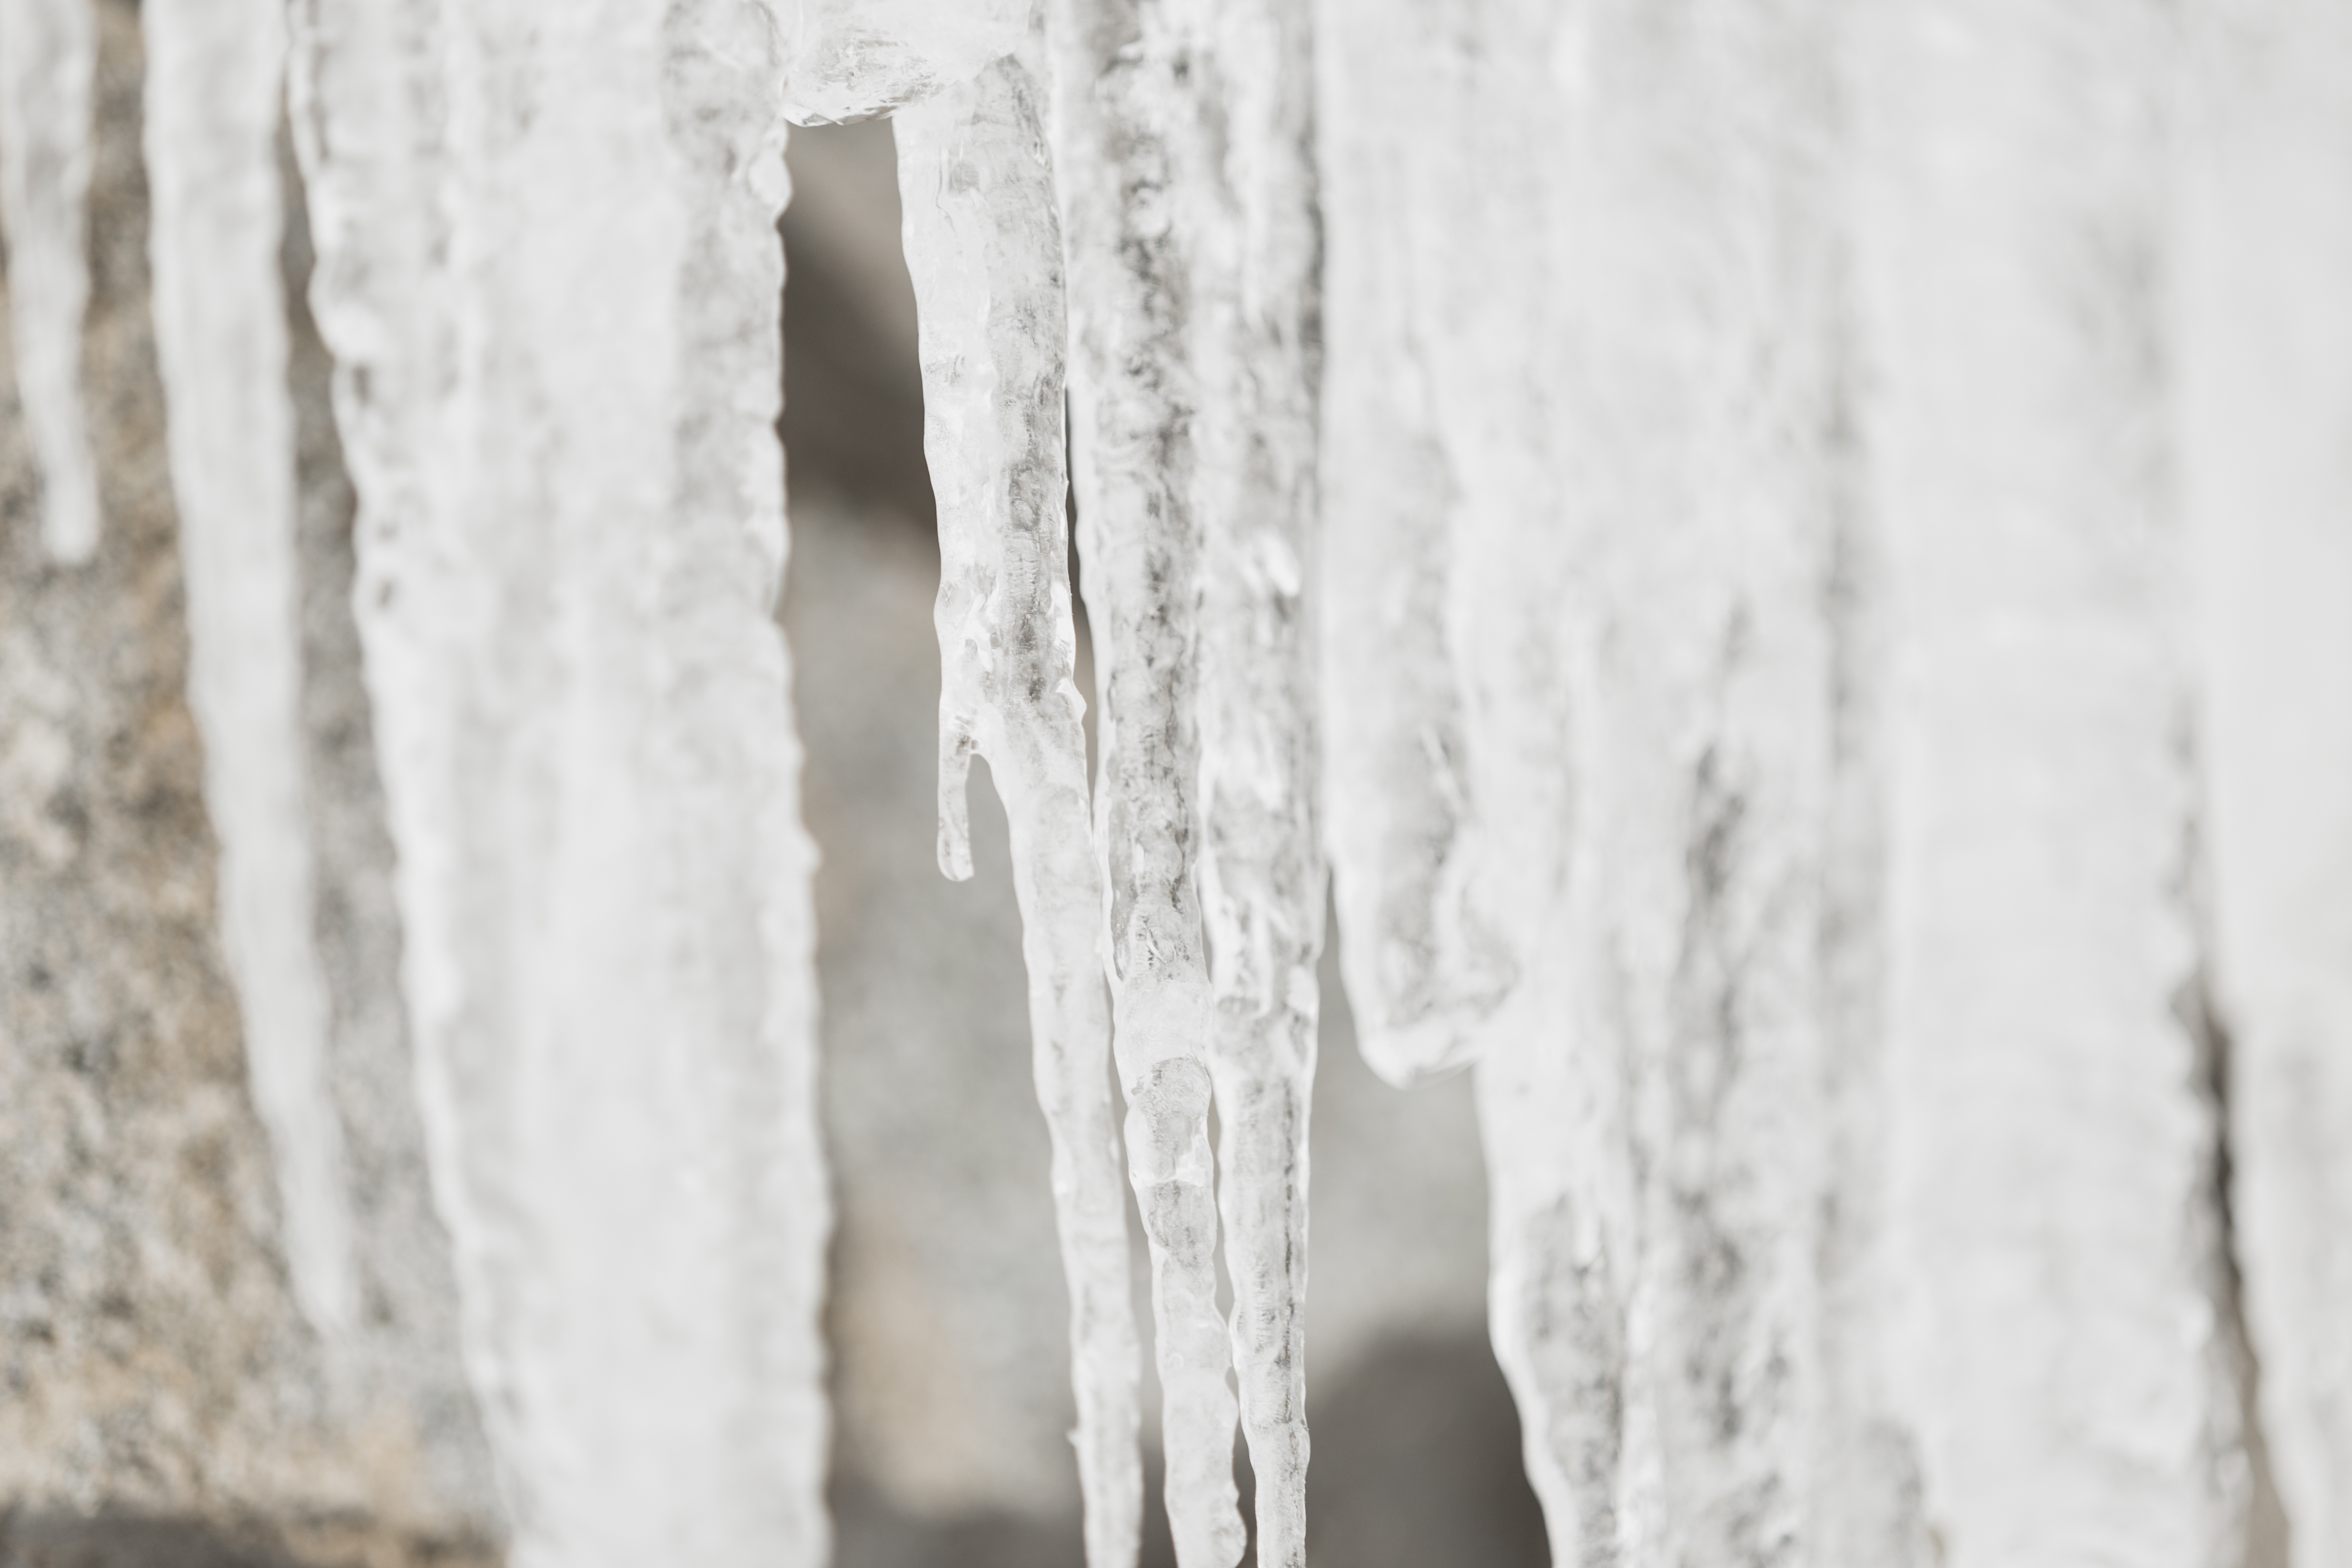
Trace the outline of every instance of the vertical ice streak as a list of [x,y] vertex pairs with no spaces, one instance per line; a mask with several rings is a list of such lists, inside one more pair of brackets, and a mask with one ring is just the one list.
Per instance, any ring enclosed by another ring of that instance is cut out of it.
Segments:
[[1479,102],[1449,45],[1448,11],[1422,0],[1329,0],[1317,8],[1317,116],[1327,248],[1322,588],[1332,612],[1321,619],[1326,831],[1340,929],[1340,957],[1366,1060],[1393,1083],[1465,1063],[1476,1053],[1480,1026],[1517,978],[1507,930],[1480,874],[1481,803],[1470,780],[1462,670],[1449,622],[1454,525],[1465,485],[1441,432],[1437,365],[1448,344],[1433,311],[1454,265],[1441,252],[1451,237],[1421,223],[1433,175],[1475,184],[1450,151],[1484,122],[1516,126],[1531,105],[1524,98]]
[[52,558],[68,563],[86,561],[96,549],[100,530],[96,482],[82,404],[80,338],[88,292],[85,205],[90,175],[92,87],[98,30],[92,0],[0,0],[0,226],[5,226],[17,374],[28,432],[41,476],[43,540]]
[[168,399],[169,449],[181,523],[190,635],[190,702],[205,741],[206,799],[220,842],[220,915],[224,950],[240,997],[254,1100],[273,1142],[294,1291],[312,1323],[330,1336],[352,1326],[358,1308],[341,1129],[326,1082],[327,995],[317,952],[299,707],[292,423],[286,377],[285,304],[278,264],[281,219],[277,146],[285,37],[282,8],[268,0],[154,0],[142,11],[148,52],[145,148],[151,184],[157,351]]
[[611,0],[551,11],[523,0],[466,6],[310,0],[304,13],[317,89],[299,108],[319,227],[318,316],[339,361],[339,412],[362,501],[362,616],[400,863],[408,987],[439,1193],[457,1253],[471,1364],[514,1518],[516,1564],[817,1564],[826,1556],[818,1302],[827,1207],[814,1122],[813,926],[785,649],[771,615],[786,549],[778,446],[782,46],[774,16],[750,0]]
[[1097,824],[1106,868],[1117,1065],[1126,1094],[1129,1167],[1150,1245],[1171,1528],[1183,1568],[1231,1568],[1245,1545],[1231,1466],[1235,1412],[1225,1322],[1216,1302],[1216,1215],[1209,1142],[1211,1001],[1194,866],[1198,847],[1196,674],[1202,525],[1195,507],[1193,286],[1184,221],[1187,182],[1208,178],[1197,114],[1199,36],[1174,0],[1049,0],[1055,163],[1067,263],[1074,437],[1085,590],[1098,661],[1100,771]]
[[2264,1426],[2298,1568],[2352,1561],[2352,320],[2343,281],[2352,275],[2352,18],[2342,7],[2294,0],[2202,0],[2187,11],[2193,79],[2183,132],[2177,284],[2183,498],[2201,642],[2200,726],[2219,996],[2229,1030],[2236,1226]]
[[1901,1288],[1891,1366],[1919,1442],[1925,1513],[1950,1568],[2072,1563],[2091,1552],[2154,1568],[2205,1568],[2237,1560],[2234,1405],[2200,1255],[2213,1112],[2198,1092],[2194,1040],[2175,1008],[2198,966],[2186,861],[2191,819],[2174,475],[2169,460],[2162,237],[2170,7],[2136,0],[2064,7],[1989,0],[1967,6],[1907,2],[1863,13],[1855,57],[1861,283],[1870,337],[1872,503],[1884,514],[1892,599],[1888,1223]]
[[1194,68],[1207,114],[1222,128],[1222,160],[1179,197],[1198,247],[1196,477],[1202,556],[1199,643],[1199,883],[1214,998],[1210,1061],[1220,1121],[1219,1197],[1233,1296],[1232,1335],[1241,1415],[1256,1479],[1256,1561],[1269,1568],[1303,1568],[1306,1559],[1305,1292],[1307,1279],[1307,1136],[1319,1012],[1318,977],[1326,896],[1316,809],[1318,760],[1314,625],[1318,246],[1312,140],[1312,44],[1307,0],[1219,0],[1209,7],[1208,48]]
[[1140,1540],[1137,1331],[1130,1302],[1126,1204],[1110,1081],[1110,1010],[1100,955],[1102,871],[1093,853],[1081,693],[1076,689],[1066,507],[1063,258],[1045,120],[1043,35],[958,88],[896,117],[906,255],[917,296],[925,395],[926,442],[938,503],[941,562],[940,866],[953,879],[971,876],[966,797],[971,756],[985,756],[1008,816],[1029,981],[1036,1085],[1052,1142],[1054,1190],[1071,1308],[1077,1453],[1090,1568],[1128,1568]]

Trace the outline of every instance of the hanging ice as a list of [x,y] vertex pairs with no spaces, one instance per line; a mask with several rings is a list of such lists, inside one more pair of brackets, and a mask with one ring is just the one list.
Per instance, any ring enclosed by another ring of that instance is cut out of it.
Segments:
[[[1441,425],[1443,398],[1463,389],[1440,374],[1452,328],[1437,313],[1454,263],[1449,245],[1475,243],[1423,221],[1448,188],[1470,190],[1529,153],[1516,146],[1508,163],[1465,176],[1473,138],[1509,139],[1542,99],[1482,98],[1459,60],[1512,55],[1512,12],[1475,18],[1424,0],[1329,0],[1318,8],[1318,85],[1328,345],[1325,376],[1322,587],[1333,612],[1323,619],[1323,702],[1329,844],[1342,960],[1364,1058],[1393,1083],[1466,1062],[1476,1053],[1480,1025],[1517,978],[1507,924],[1482,874],[1484,806],[1471,784],[1453,535],[1466,483]],[[1463,423],[1475,426],[1495,396],[1474,374]],[[1486,268],[1532,238],[1524,226],[1461,284],[1483,287]]]
[[1220,1122],[1218,1191],[1233,1295],[1232,1336],[1241,1416],[1255,1475],[1256,1561],[1267,1568],[1305,1568],[1307,1461],[1305,1295],[1307,1279],[1307,1134],[1320,1005],[1316,968],[1322,943],[1326,890],[1317,818],[1318,758],[1314,600],[1319,248],[1312,145],[1312,45],[1307,0],[1215,0],[1195,62],[1205,120],[1222,127],[1222,158],[1179,185],[1174,207],[1196,247],[1192,275],[1199,400],[1193,422],[1200,541],[1198,883],[1211,963],[1213,1013],[1209,1056]]
[[94,552],[100,537],[99,500],[82,402],[81,333],[88,292],[85,204],[90,178],[91,100],[98,29],[92,0],[0,0],[0,224],[5,224],[16,370],[27,428],[42,480],[43,540],[53,560],[84,562]]
[[341,1125],[326,1083],[328,1000],[313,936],[314,879],[307,832],[295,552],[294,458],[278,252],[282,229],[277,152],[285,36],[281,9],[270,0],[151,0],[141,15],[147,43],[146,155],[152,193],[154,315],[188,603],[191,704],[205,742],[206,799],[219,840],[222,942],[241,1005],[254,1100],[274,1146],[292,1285],[310,1321],[331,1338],[353,1327],[358,1306]]
[[303,147],[320,215],[319,319],[339,359],[339,411],[363,504],[362,616],[400,860],[409,994],[440,1194],[457,1252],[470,1357],[514,1517],[517,1564],[819,1564],[826,1554],[818,1300],[826,1209],[814,1121],[812,921],[785,653],[770,615],[784,553],[777,404],[780,27],[749,0],[611,0],[552,10],[520,0],[462,7],[319,0],[305,8]]
[[987,64],[1013,51],[1024,34],[1033,0],[797,0],[798,27],[790,37],[785,110],[793,122],[806,125],[845,123],[883,115],[970,80]]
[[1193,303],[1181,225],[1187,182],[1213,178],[1196,115],[1198,38],[1177,6],[1155,0],[1049,0],[1055,177],[1062,207],[1071,321],[1071,404],[1085,590],[1098,664],[1100,771],[1096,818],[1107,874],[1117,1065],[1126,1094],[1128,1163],[1151,1253],[1158,1364],[1163,1391],[1168,1513],[1183,1568],[1232,1568],[1245,1544],[1231,1467],[1236,1405],[1225,1373],[1231,1356],[1215,1292],[1217,1220],[1208,1136],[1210,996],[1193,860],[1198,849],[1196,672],[1202,527],[1195,503]]
[[1892,600],[1888,1223],[1894,1256],[1896,1396],[1918,1435],[1926,1519],[1951,1568],[2066,1561],[2083,1549],[2155,1568],[2236,1562],[2235,1394],[2224,1371],[2204,1236],[2213,1133],[2189,1025],[2175,1010],[2195,979],[2179,552],[2168,460],[2159,264],[2168,10],[2139,0],[2104,0],[2057,13],[2029,3],[1878,6],[1860,18],[1855,58],[1861,300],[1872,349],[1869,503],[1884,514]]
[[2352,1561],[2352,333],[2343,280],[2352,275],[2352,20],[2340,8],[2281,0],[2231,5],[2208,1],[2187,11],[2191,86],[2183,117],[2176,294],[2182,478],[2193,592],[2201,620],[2202,686],[2197,721],[2212,877],[2215,974],[2229,1034],[2236,1229],[2266,1435],[2299,1568]]
[[907,258],[919,304],[928,450],[938,506],[941,558],[940,866],[953,879],[971,876],[966,796],[971,757],[985,756],[1008,816],[1029,976],[1035,1078],[1053,1146],[1053,1182],[1071,1304],[1077,1447],[1090,1568],[1127,1568],[1139,1552],[1141,1513],[1136,1331],[1130,1301],[1125,1197],[1110,1082],[1110,1009],[1099,954],[1103,882],[1092,850],[1082,698],[1076,689],[1066,508],[1061,237],[1044,125],[1045,83],[1042,30],[1022,50],[896,120]]

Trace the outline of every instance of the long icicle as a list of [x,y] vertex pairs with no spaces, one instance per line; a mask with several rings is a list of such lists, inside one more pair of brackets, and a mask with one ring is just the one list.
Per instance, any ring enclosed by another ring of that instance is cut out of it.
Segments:
[[311,1321],[331,1340],[353,1325],[359,1307],[341,1127],[327,1083],[328,995],[312,932],[315,911],[299,705],[301,673],[295,551],[294,450],[279,250],[282,223],[277,147],[285,37],[282,7],[269,0],[151,0],[141,16],[147,36],[146,155],[153,193],[154,311],[188,600],[191,704],[205,741],[206,799],[219,840],[222,943],[241,1004],[254,1100],[274,1146],[294,1292]]
[[680,1563],[813,1568],[826,1556],[819,1300],[827,1207],[814,1118],[812,851],[799,825],[787,655],[770,613],[786,551],[778,446],[782,26],[749,0],[613,0],[574,7],[310,0],[305,35],[325,58],[302,138],[319,227],[318,317],[339,359],[338,411],[362,499],[360,611],[400,866],[407,985],[438,1196],[453,1234],[472,1371],[513,1514],[518,1568]]
[[985,757],[1008,817],[1028,973],[1035,1080],[1052,1143],[1053,1184],[1071,1312],[1077,1455],[1089,1568],[1127,1568],[1138,1556],[1141,1514],[1137,1374],[1139,1348],[1130,1300],[1125,1193],[1110,1082],[1110,1010],[1100,955],[1101,869],[1092,852],[1088,785],[1067,562],[1061,235],[1044,127],[1045,82],[1042,33],[968,83],[896,117],[906,256],[919,306],[928,451],[938,504],[942,579],[936,615],[942,664],[940,778],[941,869],[959,881],[971,876],[966,796],[971,757]]
[[97,52],[97,19],[93,0],[0,0],[0,226],[5,226],[17,377],[25,417],[42,481],[42,538],[52,559],[69,563],[87,561],[97,548],[101,524],[81,385],[81,333],[89,291],[86,205],[90,177],[92,90]]
[[1217,1217],[1208,1136],[1210,994],[1196,884],[1198,741],[1194,710],[1201,529],[1193,500],[1192,296],[1178,187],[1204,176],[1192,76],[1198,39],[1182,31],[1171,0],[1050,0],[1055,171],[1068,266],[1073,431],[1085,590],[1100,670],[1098,837],[1106,868],[1117,1064],[1127,1098],[1128,1164],[1150,1247],[1171,1526],[1181,1568],[1231,1568],[1246,1544],[1231,1468],[1235,1416],[1226,1328],[1216,1297]]
[[1213,95],[1224,129],[1223,167],[1186,187],[1195,242],[1207,253],[1194,273],[1202,310],[1195,340],[1202,395],[1196,418],[1202,554],[1200,650],[1200,884],[1214,1000],[1211,1063],[1220,1122],[1218,1192],[1233,1296],[1232,1336],[1242,1419],[1255,1477],[1256,1561],[1265,1568],[1302,1568],[1306,1561],[1306,1347],[1308,1130],[1320,1006],[1317,966],[1324,935],[1325,875],[1318,836],[1314,595],[1319,252],[1312,140],[1312,39],[1306,0],[1215,0],[1202,94]]

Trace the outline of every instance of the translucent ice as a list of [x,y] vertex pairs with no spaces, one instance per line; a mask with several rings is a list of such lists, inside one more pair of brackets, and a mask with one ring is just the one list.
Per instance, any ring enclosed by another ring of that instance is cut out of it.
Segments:
[[793,0],[797,26],[789,35],[785,113],[797,124],[845,123],[884,115],[971,79],[987,64],[1011,52],[1020,43],[1030,17],[1032,0]]
[[1117,1063],[1126,1095],[1129,1167],[1150,1245],[1168,1471],[1166,1497],[1179,1561],[1187,1568],[1232,1568],[1245,1545],[1231,1466],[1235,1415],[1226,1326],[1216,1300],[1217,1215],[1209,1142],[1211,998],[1194,862],[1200,842],[1196,700],[1202,526],[1195,498],[1193,306],[1182,225],[1188,183],[1214,177],[1200,118],[1197,18],[1157,0],[1049,0],[1055,177],[1062,207],[1071,333],[1070,389],[1085,589],[1099,674],[1097,835],[1106,867]]
[[1197,491],[1202,542],[1199,647],[1199,885],[1214,996],[1210,1062],[1220,1123],[1218,1189],[1233,1293],[1232,1335],[1241,1415],[1256,1482],[1256,1561],[1269,1568],[1302,1568],[1306,1561],[1306,1289],[1307,1278],[1307,1131],[1316,1055],[1326,882],[1318,837],[1315,597],[1318,238],[1312,141],[1312,45],[1307,0],[1220,0],[1211,6],[1195,68],[1206,118],[1222,128],[1222,158],[1179,191],[1177,206],[1194,242]]
[[1088,1562],[1094,1568],[1125,1568],[1136,1560],[1140,1529],[1137,1332],[1130,1303],[1125,1198],[1110,1083],[1110,1010],[1100,953],[1102,870],[1092,851],[1082,698],[1076,689],[1066,505],[1062,244],[1044,122],[1046,87],[1041,29],[1022,50],[896,119],[907,261],[918,298],[928,451],[939,510],[942,580],[936,617],[941,649],[940,866],[959,880],[971,874],[965,794],[971,757],[984,756],[1008,815],[1029,978],[1036,1085],[1053,1143],[1053,1183],[1072,1310],[1072,1357]]

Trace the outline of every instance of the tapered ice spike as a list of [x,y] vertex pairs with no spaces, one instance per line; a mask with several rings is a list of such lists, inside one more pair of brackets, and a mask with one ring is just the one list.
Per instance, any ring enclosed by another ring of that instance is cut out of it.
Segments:
[[1195,863],[1200,845],[1198,649],[1202,534],[1197,480],[1194,246],[1213,238],[1188,228],[1184,191],[1220,177],[1203,116],[1209,54],[1197,9],[1174,0],[1048,0],[1054,158],[1069,285],[1071,407],[1084,584],[1098,667],[1100,770],[1096,831],[1105,867],[1118,1070],[1127,1096],[1129,1170],[1150,1243],[1171,1524],[1181,1568],[1232,1568],[1245,1545],[1232,1466],[1235,1417],[1226,1322],[1217,1305],[1217,1216],[1208,1135],[1212,1005]]
[[941,577],[936,614],[941,657],[941,868],[958,879],[971,875],[965,798],[971,755],[983,755],[1008,816],[1028,975],[1035,1082],[1052,1141],[1054,1194],[1071,1309],[1076,1446],[1089,1568],[1130,1568],[1138,1553],[1141,1515],[1137,1331],[1129,1297],[1129,1236],[1109,1078],[1111,1017],[1101,959],[1102,870],[1093,852],[1067,561],[1062,359],[1065,340],[1061,232],[1044,124],[1046,84],[1040,32],[1017,52],[896,120],[906,254],[917,297],[926,410],[926,445],[939,508]]
[[282,231],[278,151],[286,37],[282,6],[272,0],[152,0],[141,12],[147,44],[146,158],[153,196],[154,316],[188,601],[191,705],[205,741],[206,802],[220,842],[220,914],[224,952],[239,996],[255,1104],[272,1139],[294,1291],[312,1323],[331,1339],[352,1329],[360,1308],[341,1121],[327,1082],[329,999],[311,926],[316,916],[301,716],[301,641],[298,613],[293,415],[287,385],[286,310],[278,262]]

